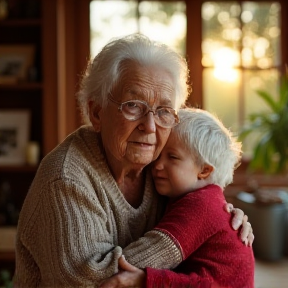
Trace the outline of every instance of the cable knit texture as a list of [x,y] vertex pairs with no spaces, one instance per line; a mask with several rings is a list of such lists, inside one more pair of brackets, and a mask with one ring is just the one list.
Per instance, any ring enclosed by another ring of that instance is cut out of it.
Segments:
[[[142,203],[136,210],[124,198],[108,168],[98,134],[90,127],[85,125],[66,138],[64,142],[57,147],[48,155],[42,161],[23,205],[19,220],[16,244],[16,270],[14,278],[14,287],[97,287],[102,280],[112,275],[118,271],[118,260],[122,253],[122,249],[154,227],[157,222],[163,204],[154,190],[150,173],[146,174],[146,184]],[[165,261],[181,257],[181,253],[170,238],[166,235],[159,237],[159,233],[155,233],[155,243],[161,238],[161,245],[167,245],[167,249],[164,254],[171,250]],[[130,263],[140,263],[139,255],[148,247],[144,243],[131,252],[128,247],[124,250]],[[156,244],[155,249],[161,249]]]
[[203,288],[208,287],[237,288],[254,288],[254,257],[252,247],[246,247],[240,240],[239,235],[239,231],[234,231],[231,227],[231,216],[224,209],[225,200],[222,189],[218,186],[214,185],[208,185],[208,186],[193,192],[189,193],[180,199],[168,205],[166,213],[155,229],[168,235],[177,242],[181,249],[184,261],[174,271],[153,269],[158,267],[151,265],[152,268],[147,268],[147,288],[164,287],[176,288],[195,287]]

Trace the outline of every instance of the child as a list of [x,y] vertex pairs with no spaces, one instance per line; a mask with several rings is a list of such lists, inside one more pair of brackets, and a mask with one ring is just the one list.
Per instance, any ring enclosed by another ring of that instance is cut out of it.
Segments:
[[[139,268],[146,268],[146,283],[153,283],[153,287],[209,287],[254,288],[254,258],[252,248],[244,245],[239,241],[237,232],[231,228],[227,217],[231,217],[223,209],[225,201],[223,190],[233,179],[233,174],[241,158],[241,143],[235,141],[231,134],[216,117],[205,111],[198,109],[185,108],[179,111],[180,124],[173,128],[166,145],[153,166],[152,173],[157,191],[162,195],[168,196],[170,200],[165,214],[157,226],[138,240],[140,246],[146,243],[147,250],[139,252],[135,243],[135,253],[139,253],[139,263],[131,263]],[[159,233],[164,237],[170,237],[182,252],[182,259],[169,259],[159,247],[159,253],[152,249],[155,244],[155,233]],[[155,268],[172,268],[178,266],[174,271]],[[124,254],[129,262],[129,256],[123,250]]]
[[[154,164],[153,176],[158,193],[168,196],[171,200],[164,217],[155,229],[167,233],[177,241],[182,248],[184,261],[177,269],[188,274],[192,272],[204,276],[210,276],[222,287],[254,288],[254,259],[252,249],[241,244],[237,238],[237,234],[229,226],[229,222],[223,219],[227,217],[223,209],[225,201],[223,189],[233,181],[233,173],[240,160],[241,154],[241,143],[235,141],[230,133],[217,118],[205,111],[198,109],[187,109],[180,111],[181,123],[172,130],[167,143],[159,157]],[[147,275],[154,277],[153,269],[147,268],[151,270]],[[193,269],[196,267],[203,267],[200,269]]]

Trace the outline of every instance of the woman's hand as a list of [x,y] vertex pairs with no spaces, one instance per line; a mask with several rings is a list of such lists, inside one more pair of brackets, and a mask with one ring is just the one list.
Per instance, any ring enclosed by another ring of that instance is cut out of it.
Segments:
[[232,221],[232,225],[233,229],[238,230],[242,224],[241,233],[240,231],[241,239],[245,244],[247,246],[252,246],[254,239],[253,229],[252,228],[250,222],[248,222],[248,216],[243,214],[245,213],[242,210],[238,208],[234,208],[232,204],[228,202],[225,206],[226,211],[235,215],[233,216]]
[[126,261],[124,256],[122,255],[119,259],[118,263],[120,272],[119,272],[111,277],[103,281],[99,287],[100,288],[123,288],[128,287],[139,288],[143,288],[147,285],[145,285],[146,281],[146,275],[144,271],[132,265]]

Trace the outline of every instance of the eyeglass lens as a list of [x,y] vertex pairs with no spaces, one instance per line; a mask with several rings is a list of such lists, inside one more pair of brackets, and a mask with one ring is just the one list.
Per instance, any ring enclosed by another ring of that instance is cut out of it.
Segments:
[[174,109],[173,109],[169,107],[160,107],[155,110],[155,112],[144,102],[136,100],[124,102],[120,105],[120,109],[127,120],[134,121],[139,119],[145,115],[149,112],[153,112],[155,121],[157,124],[163,127],[172,127],[178,123],[179,121]]

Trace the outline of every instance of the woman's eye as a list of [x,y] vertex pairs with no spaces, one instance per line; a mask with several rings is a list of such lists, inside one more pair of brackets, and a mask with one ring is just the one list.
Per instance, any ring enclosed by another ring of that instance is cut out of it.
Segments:
[[141,113],[143,109],[141,106],[141,104],[136,102],[131,101],[126,103],[125,104],[124,109],[129,112],[137,113]]
[[137,107],[137,103],[133,102],[129,102],[125,104],[127,105],[126,106],[130,108]]

